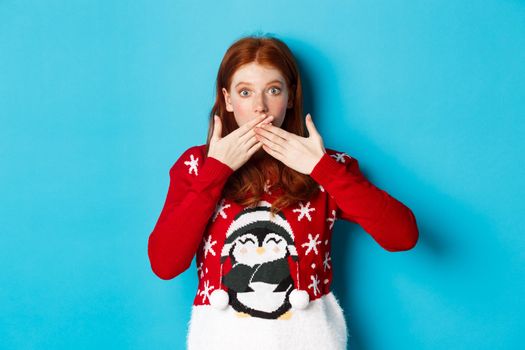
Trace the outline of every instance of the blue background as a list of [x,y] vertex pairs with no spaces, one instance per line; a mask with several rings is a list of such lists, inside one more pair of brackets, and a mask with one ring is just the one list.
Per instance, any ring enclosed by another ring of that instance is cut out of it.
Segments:
[[524,166],[525,104],[525,1],[269,1],[261,2],[119,1],[0,1],[0,156],[1,162],[0,213],[0,339],[2,349],[183,349],[191,305],[198,285],[195,265],[172,281],[162,281],[151,272],[147,255],[147,239],[161,210],[167,190],[169,168],[185,148],[205,142],[217,68],[228,45],[245,34],[268,33],[283,39],[297,56],[304,77],[305,113],[310,112],[326,146],[356,156],[369,179],[414,210],[420,230],[420,240],[413,250],[389,254],[357,225],[339,220],[335,227],[334,292],[341,301],[350,330],[350,349],[519,349],[524,342],[525,302]]

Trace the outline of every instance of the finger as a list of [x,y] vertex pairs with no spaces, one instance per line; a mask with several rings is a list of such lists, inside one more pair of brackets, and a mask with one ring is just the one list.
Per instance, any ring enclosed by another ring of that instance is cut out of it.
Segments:
[[263,130],[267,132],[270,132],[276,135],[285,140],[289,139],[295,135],[295,134],[289,132],[279,127],[272,125],[274,124],[268,123],[270,124],[265,124],[261,126],[260,131],[263,132]]
[[249,156],[254,155],[252,154],[256,152],[256,151],[262,147],[262,143],[260,142],[255,143],[247,152]]
[[261,122],[256,124],[257,127],[262,125],[265,124],[269,124],[273,121],[274,117],[272,115],[268,115],[267,117],[266,115],[266,119],[265,117]]
[[246,141],[243,145],[243,147],[248,148],[261,141],[257,140],[257,139],[255,135],[254,135]]
[[280,142],[273,142],[275,141],[269,139],[262,135],[258,135],[258,139],[264,143],[262,144],[275,151],[282,154],[286,153],[286,149],[283,145],[284,142],[278,141]]
[[267,116],[266,114],[262,114],[250,120],[246,123],[239,127],[238,130],[243,134],[248,131],[252,128],[258,123],[262,122],[263,120],[267,118]]
[[[246,138],[248,138],[254,134],[253,130],[256,124],[253,124],[259,122],[259,124],[266,123],[270,123],[272,119],[273,121],[273,116],[268,116],[266,117],[265,117],[261,120],[258,119],[260,118],[256,118],[245,124],[241,127],[236,130],[236,131],[241,133],[241,135],[239,138],[245,141]],[[245,127],[247,128],[243,130],[244,126]],[[251,124],[248,126],[246,125]]]
[[284,159],[285,159],[283,154],[269,147],[263,142],[262,148],[269,154],[275,158],[283,162],[284,164]]
[[239,137],[239,142],[242,144],[244,144],[253,137],[257,136],[256,135],[255,131],[253,128],[251,129],[243,135]]
[[306,117],[306,126],[308,130],[309,134],[309,136],[315,135],[315,136],[319,135],[319,134],[315,126],[311,116],[309,112]]
[[220,139],[220,138],[222,134],[222,126],[220,118],[216,115],[214,115],[214,127],[213,131],[212,138],[216,140]]
[[[257,129],[256,134],[260,136],[262,136],[280,145],[282,145],[288,140],[268,130],[268,126],[263,126],[259,128],[254,128]],[[279,128],[274,127],[274,128],[279,129]]]

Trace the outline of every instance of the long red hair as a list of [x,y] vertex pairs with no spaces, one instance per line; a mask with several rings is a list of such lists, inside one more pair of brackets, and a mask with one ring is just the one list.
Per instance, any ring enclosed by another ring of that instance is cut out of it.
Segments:
[[[209,127],[205,151],[207,155],[214,126],[214,114],[220,117],[222,124],[222,137],[227,135],[238,127],[233,112],[227,112],[222,91],[222,87],[229,91],[234,73],[242,66],[253,62],[279,70],[285,79],[289,91],[293,99],[293,106],[287,109],[281,128],[287,131],[306,138],[308,134],[304,121],[302,106],[303,98],[300,73],[292,52],[284,42],[276,38],[268,36],[247,36],[236,41],[228,48],[221,62],[216,81],[216,99],[209,115]],[[282,193],[272,204],[271,210],[275,213],[281,209],[307,199],[318,192],[319,188],[317,183],[309,176],[296,171],[290,168],[261,149],[262,156],[254,157],[257,153],[253,155],[245,164],[231,175],[222,191],[224,197],[244,206],[251,206],[256,204],[262,199],[267,173],[276,178],[275,186],[282,188]]]

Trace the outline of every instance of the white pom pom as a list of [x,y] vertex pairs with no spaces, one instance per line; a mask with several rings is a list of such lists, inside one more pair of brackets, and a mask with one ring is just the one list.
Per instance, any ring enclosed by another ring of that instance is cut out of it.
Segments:
[[215,289],[211,294],[209,298],[210,300],[210,304],[214,307],[218,309],[224,309],[229,303],[229,297],[226,291],[222,289]]
[[289,300],[293,308],[300,309],[304,309],[309,303],[309,295],[307,291],[295,289],[290,293],[289,298]]

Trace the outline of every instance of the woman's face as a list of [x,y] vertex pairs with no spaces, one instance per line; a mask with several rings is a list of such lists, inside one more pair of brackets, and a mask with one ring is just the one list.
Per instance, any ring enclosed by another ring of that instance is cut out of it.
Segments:
[[273,116],[272,124],[279,127],[282,125],[286,113],[286,109],[293,107],[293,96],[289,96],[290,93],[285,80],[280,71],[272,67],[263,66],[254,62],[244,65],[239,68],[233,76],[231,85],[228,92],[224,87],[222,89],[226,104],[227,111],[233,112],[238,126],[241,126],[250,120],[263,114]]

